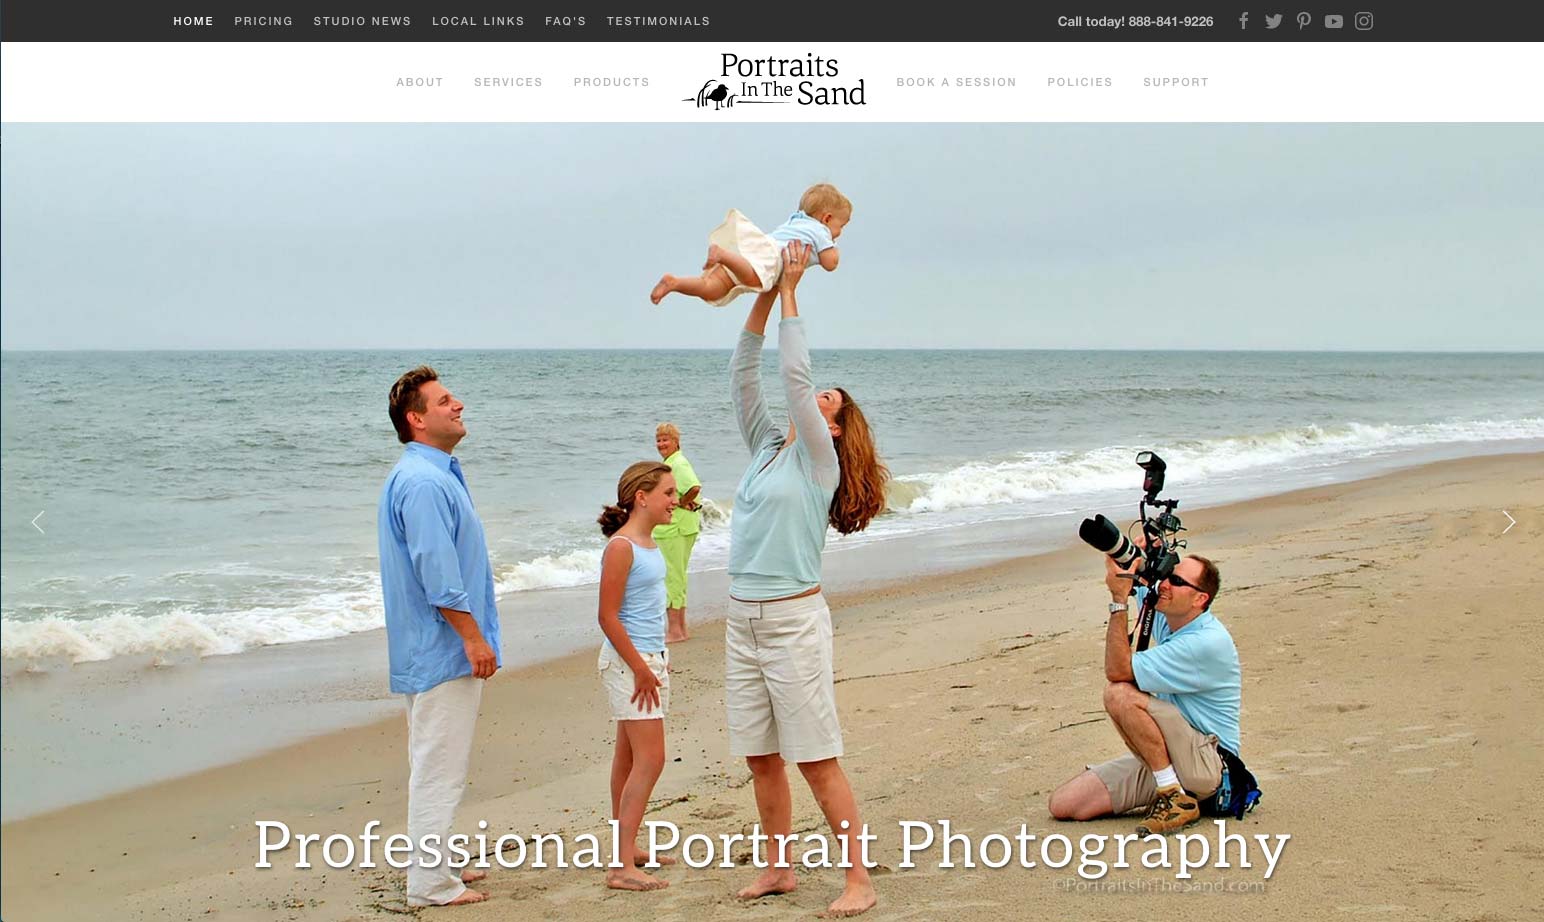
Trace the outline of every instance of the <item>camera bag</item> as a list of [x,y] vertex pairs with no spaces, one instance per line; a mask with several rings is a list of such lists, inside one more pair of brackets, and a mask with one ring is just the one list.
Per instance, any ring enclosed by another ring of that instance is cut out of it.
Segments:
[[1216,748],[1223,764],[1222,778],[1217,790],[1199,802],[1201,813],[1207,816],[1241,818],[1256,807],[1262,795],[1256,779],[1238,756],[1219,743]]

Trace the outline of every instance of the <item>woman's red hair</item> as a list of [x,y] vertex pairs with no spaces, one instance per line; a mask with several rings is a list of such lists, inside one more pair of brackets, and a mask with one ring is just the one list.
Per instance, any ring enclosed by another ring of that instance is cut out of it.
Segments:
[[861,531],[885,508],[884,488],[889,476],[889,470],[878,457],[871,430],[859,406],[844,389],[836,388],[844,400],[833,421],[840,427],[841,435],[833,439],[840,466],[841,478],[829,510],[829,524],[843,535]]

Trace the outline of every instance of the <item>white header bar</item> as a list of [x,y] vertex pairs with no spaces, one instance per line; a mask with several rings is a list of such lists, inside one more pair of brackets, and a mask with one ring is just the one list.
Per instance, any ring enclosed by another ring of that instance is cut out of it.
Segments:
[[0,57],[0,111],[7,122],[1136,122],[1544,122],[1544,66],[1535,43],[1326,43],[985,43],[955,44],[835,43],[795,47],[732,43],[9,43]]

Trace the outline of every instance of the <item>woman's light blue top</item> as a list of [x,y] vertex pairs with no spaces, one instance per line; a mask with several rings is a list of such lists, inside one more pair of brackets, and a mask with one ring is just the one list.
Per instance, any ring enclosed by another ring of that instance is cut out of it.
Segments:
[[797,595],[820,585],[821,557],[826,538],[829,510],[841,474],[831,433],[817,405],[803,320],[796,317],[779,321],[780,371],[797,440],[785,446],[786,436],[773,423],[762,393],[760,367],[764,336],[743,330],[731,364],[732,394],[743,438],[754,458],[737,488],[731,521],[730,595],[743,601],[764,601]]

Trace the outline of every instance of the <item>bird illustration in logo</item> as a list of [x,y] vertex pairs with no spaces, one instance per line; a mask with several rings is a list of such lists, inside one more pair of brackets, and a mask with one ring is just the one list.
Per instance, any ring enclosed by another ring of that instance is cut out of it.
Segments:
[[1282,19],[1282,14],[1266,14],[1266,26],[1268,30],[1274,30],[1280,26]]
[[689,98],[682,100],[694,102],[699,107],[704,107],[711,101],[714,106],[715,111],[725,107],[732,107],[737,97],[729,93],[727,85],[720,83],[715,87],[716,79],[709,79],[703,85],[694,98]]

